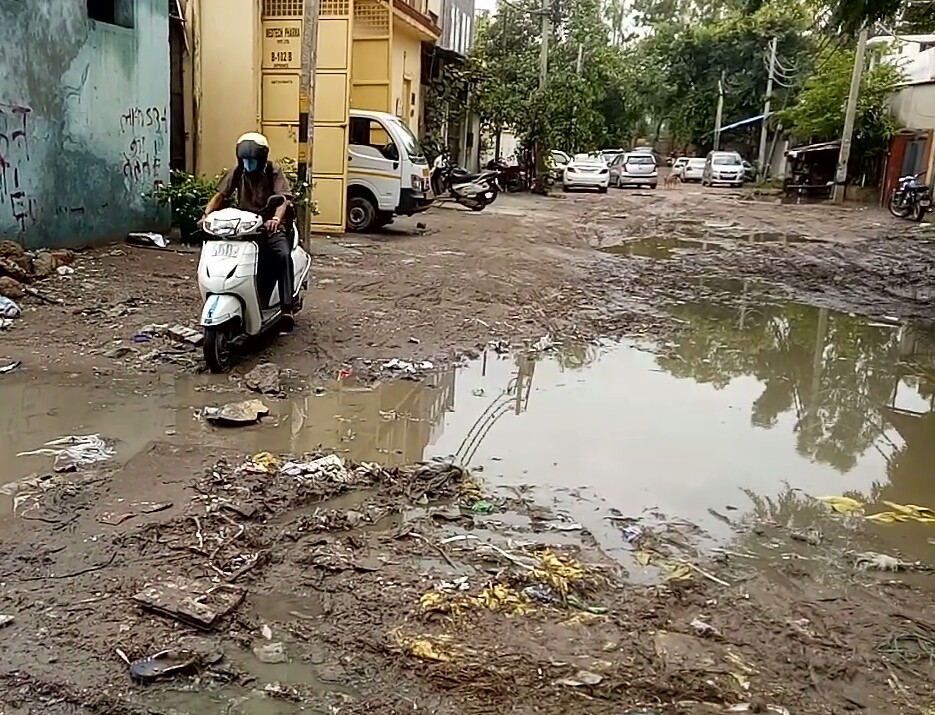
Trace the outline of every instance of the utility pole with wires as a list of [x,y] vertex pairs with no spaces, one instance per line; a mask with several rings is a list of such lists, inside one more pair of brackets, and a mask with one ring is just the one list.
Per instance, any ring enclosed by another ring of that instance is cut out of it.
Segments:
[[843,203],[845,198],[846,181],[853,134],[856,117],[857,104],[859,95],[868,38],[868,30],[866,24],[860,29],[845,114],[845,118],[834,184],[833,199],[834,203]]
[[541,0],[541,38],[540,61],[540,69],[539,88],[544,89],[546,85],[548,77],[548,57],[549,43],[551,32],[551,4],[552,0]]
[[768,126],[770,115],[771,101],[773,89],[774,75],[776,67],[776,59],[778,39],[775,35],[770,42],[770,57],[768,71],[768,76],[759,144],[757,173],[760,180],[765,179],[768,173],[766,164],[767,160],[766,154],[767,144]]
[[320,0],[304,0],[299,93],[299,116],[297,174],[300,185],[304,183],[308,186],[307,194],[309,201],[305,207],[301,219],[300,233],[307,245],[311,238],[313,214],[311,206],[312,192],[312,173],[314,117],[314,95],[317,64],[317,46]]
[[716,151],[720,148],[721,127],[723,111],[724,97],[725,73],[723,70],[718,82],[718,100],[716,112],[713,149]]

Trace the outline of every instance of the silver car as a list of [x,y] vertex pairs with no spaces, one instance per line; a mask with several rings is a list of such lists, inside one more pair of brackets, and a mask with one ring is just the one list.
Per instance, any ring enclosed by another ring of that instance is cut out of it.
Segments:
[[707,156],[702,178],[702,186],[724,184],[738,187],[743,185],[744,179],[744,171],[743,160],[737,152],[718,151],[712,151]]
[[652,189],[657,188],[658,176],[655,158],[650,152],[631,152],[618,156],[610,167],[610,184],[618,188],[626,186],[646,186]]

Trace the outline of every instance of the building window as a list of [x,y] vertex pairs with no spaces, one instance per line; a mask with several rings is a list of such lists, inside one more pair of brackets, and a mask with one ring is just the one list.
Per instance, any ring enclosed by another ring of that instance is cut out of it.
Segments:
[[134,28],[134,8],[135,0],[87,0],[87,12],[89,19],[102,23],[128,28]]

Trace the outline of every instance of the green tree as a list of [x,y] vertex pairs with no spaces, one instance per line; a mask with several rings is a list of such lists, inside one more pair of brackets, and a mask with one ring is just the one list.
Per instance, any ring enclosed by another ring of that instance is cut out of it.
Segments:
[[[855,53],[851,50],[835,48],[826,51],[819,61],[816,70],[804,83],[796,103],[779,114],[780,120],[794,138],[801,141],[824,141],[838,138],[843,130],[846,101],[848,97]],[[860,158],[852,173],[868,168],[885,156],[889,149],[890,141],[898,129],[898,124],[889,107],[889,98],[901,82],[902,73],[895,65],[881,61],[863,74],[857,109],[852,156]]]

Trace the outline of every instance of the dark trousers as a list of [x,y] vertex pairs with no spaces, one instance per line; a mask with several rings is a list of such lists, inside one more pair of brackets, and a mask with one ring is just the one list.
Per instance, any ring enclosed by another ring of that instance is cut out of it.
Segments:
[[271,276],[275,276],[278,280],[280,303],[280,307],[283,312],[291,312],[293,308],[294,284],[294,268],[291,254],[292,250],[291,240],[283,229],[268,236],[266,241],[261,244],[261,261]]

